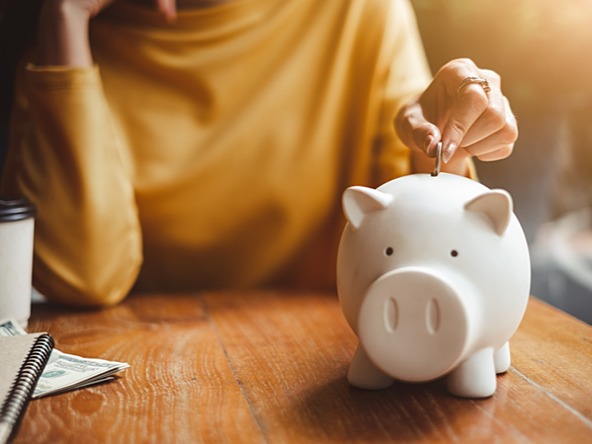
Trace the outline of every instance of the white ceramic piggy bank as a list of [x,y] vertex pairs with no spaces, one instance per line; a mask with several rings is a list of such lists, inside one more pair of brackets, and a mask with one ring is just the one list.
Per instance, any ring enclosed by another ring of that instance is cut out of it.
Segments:
[[530,289],[530,262],[527,243],[521,226],[513,213],[511,196],[503,190],[491,190],[478,182],[458,176],[443,173],[436,176],[421,174],[405,176],[388,182],[376,189],[355,186],[347,189],[343,196],[343,207],[348,222],[341,238],[337,262],[337,288],[344,315],[359,339],[359,344],[348,373],[349,383],[360,388],[376,389],[388,387],[395,379],[410,382],[428,381],[446,375],[449,392],[462,397],[488,397],[496,391],[496,373],[506,372],[510,365],[509,340],[518,327],[526,308]]

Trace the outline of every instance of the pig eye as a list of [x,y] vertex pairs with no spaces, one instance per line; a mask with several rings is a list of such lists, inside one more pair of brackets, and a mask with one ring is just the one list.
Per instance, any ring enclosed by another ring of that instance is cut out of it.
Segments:
[[392,255],[394,251],[392,247],[387,247],[385,251],[385,255],[387,256],[391,256]]
[[459,253],[458,252],[458,251],[454,249],[450,251],[450,255],[453,257],[457,257]]

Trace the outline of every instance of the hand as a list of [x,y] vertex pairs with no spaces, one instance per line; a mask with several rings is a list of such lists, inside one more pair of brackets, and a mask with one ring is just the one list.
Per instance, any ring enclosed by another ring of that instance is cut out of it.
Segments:
[[[426,153],[430,158],[435,156],[438,142],[442,142],[444,162],[453,173],[466,169],[466,159],[472,155],[483,161],[499,160],[510,155],[518,135],[517,124],[508,102],[501,92],[499,75],[492,71],[478,68],[470,59],[457,59],[446,64],[438,71],[430,85],[418,99],[403,107],[396,117],[395,126],[403,142],[416,152]],[[490,91],[486,92],[484,86],[478,83],[471,83],[459,89],[460,84],[468,77],[477,77],[487,81]]]
[[[107,6],[115,0],[46,0],[44,3],[44,8],[49,9],[67,11],[77,11],[89,19],[95,16]],[[170,20],[174,19],[176,15],[176,0],[151,0],[157,8],[160,13],[166,18]]]
[[[93,62],[88,39],[88,22],[115,0],[45,0],[41,10],[39,24],[37,52],[35,63],[39,65],[75,66],[84,67],[92,66]],[[165,19],[170,22],[176,18],[176,0],[151,0]]]

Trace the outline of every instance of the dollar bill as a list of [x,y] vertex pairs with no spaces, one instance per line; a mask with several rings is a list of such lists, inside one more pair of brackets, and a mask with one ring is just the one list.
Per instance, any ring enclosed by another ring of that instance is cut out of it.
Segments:
[[[129,364],[123,362],[111,361],[93,358],[86,358],[64,353],[58,350],[54,349],[33,393],[33,398],[38,398],[80,388],[114,379],[116,374],[128,368]],[[0,320],[0,336],[15,336],[27,333],[16,321],[11,319]]]

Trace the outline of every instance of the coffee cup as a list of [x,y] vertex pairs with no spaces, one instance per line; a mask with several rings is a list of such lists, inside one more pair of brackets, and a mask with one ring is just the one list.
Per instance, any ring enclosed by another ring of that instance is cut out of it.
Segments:
[[24,329],[27,325],[31,310],[33,249],[35,209],[34,205],[25,198],[0,197],[0,319],[11,318],[16,320]]

